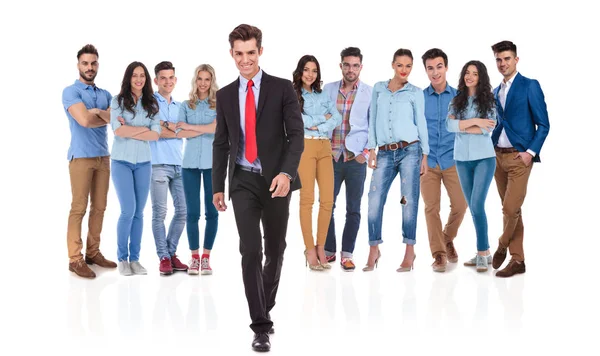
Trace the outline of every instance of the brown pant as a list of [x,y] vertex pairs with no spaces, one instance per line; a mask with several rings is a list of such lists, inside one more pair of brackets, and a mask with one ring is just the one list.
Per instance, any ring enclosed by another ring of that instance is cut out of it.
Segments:
[[110,161],[108,156],[103,157],[85,158],[75,158],[70,161],[69,167],[72,195],[72,202],[68,222],[67,241],[70,263],[83,258],[81,253],[83,245],[81,235],[82,221],[88,205],[88,197],[90,197],[91,203],[88,221],[88,231],[86,247],[86,254],[93,257],[99,252],[100,238],[102,228],[104,213],[106,208],[110,177]]
[[[461,187],[456,169],[456,165],[442,171],[439,165],[434,168],[429,168],[428,173],[421,177],[421,193],[425,206],[425,215],[431,252],[434,257],[439,254],[446,255],[446,244],[454,240],[457,234],[460,225],[463,219],[467,208],[467,204],[463,193]],[[450,213],[446,224],[443,230],[440,215],[441,183],[443,182],[450,200]]]
[[334,171],[333,169],[331,145],[329,140],[315,139],[305,139],[304,144],[304,150],[302,154],[298,169],[300,180],[302,184],[300,191],[300,207],[299,211],[301,228],[304,239],[306,249],[310,249],[314,248],[315,244],[313,237],[312,220],[312,212],[314,200],[314,184],[316,179],[319,189],[319,209],[317,223],[317,245],[324,246],[326,239],[332,212],[334,200]]
[[521,207],[525,199],[528,181],[533,164],[533,162],[527,167],[520,158],[515,159],[516,153],[504,153],[496,152],[496,164],[495,179],[502,204],[503,220],[503,233],[499,240],[500,245],[508,248],[512,258],[518,261],[524,261],[523,239],[524,235],[524,229],[521,212]]

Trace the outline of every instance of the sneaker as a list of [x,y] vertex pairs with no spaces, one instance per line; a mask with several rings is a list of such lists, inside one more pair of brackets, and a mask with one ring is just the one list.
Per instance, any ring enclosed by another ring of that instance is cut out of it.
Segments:
[[476,271],[479,272],[486,272],[488,269],[488,259],[486,258],[487,256],[476,255]]
[[186,271],[188,270],[188,266],[180,261],[176,255],[173,255],[170,260],[171,262],[172,269],[176,271]]
[[326,254],[326,259],[328,263],[335,262],[336,260],[336,256],[335,254],[329,255]]
[[349,272],[354,270],[355,269],[355,265],[353,262],[352,258],[348,257],[344,258],[342,258],[340,264],[342,269]]
[[[480,256],[477,254],[476,256],[469,260],[465,262],[464,261],[464,266],[477,266],[477,256]],[[485,256],[481,256],[486,260],[487,264],[492,264],[492,255],[489,255]]]
[[133,275],[133,271],[132,270],[129,262],[127,261],[119,261],[118,264],[118,269],[120,274],[124,276],[129,276]]
[[147,274],[147,270],[141,265],[139,261],[134,261],[129,263],[132,273],[138,275],[145,275]]
[[197,275],[199,274],[200,264],[200,259],[196,258],[192,258],[189,263],[189,267],[187,271],[188,274],[191,275]]
[[88,265],[85,263],[83,259],[79,259],[79,260],[72,262],[69,263],[69,270],[79,276],[84,278],[88,278],[92,279],[96,277],[96,275],[94,271],[90,269]]
[[209,263],[209,259],[208,257],[204,257],[202,258],[201,259],[201,274],[204,275],[212,275],[212,270]]
[[160,262],[159,269],[161,275],[170,275],[173,273],[173,269],[171,264],[171,260],[167,257],[163,257]]

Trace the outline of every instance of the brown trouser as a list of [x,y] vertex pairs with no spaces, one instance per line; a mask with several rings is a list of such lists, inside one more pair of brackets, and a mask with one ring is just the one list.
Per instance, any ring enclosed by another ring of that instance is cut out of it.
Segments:
[[502,204],[503,220],[503,233],[499,240],[499,244],[504,247],[509,249],[512,259],[519,261],[524,261],[523,239],[524,235],[524,227],[521,214],[521,207],[525,199],[528,181],[533,164],[533,161],[528,167],[520,158],[514,159],[518,152],[502,153],[496,151],[496,164],[495,179]]
[[100,236],[102,230],[103,218],[107,203],[107,199],[110,177],[110,164],[109,155],[104,157],[84,158],[75,158],[70,161],[69,167],[72,195],[72,202],[68,222],[67,239],[68,251],[70,263],[83,258],[81,253],[83,245],[81,237],[82,221],[88,205],[88,197],[90,197],[91,204],[88,222],[88,231],[86,247],[86,255],[93,257],[99,252]]
[[334,198],[334,171],[333,169],[331,145],[329,140],[321,139],[304,139],[304,149],[299,163],[298,172],[302,186],[300,190],[300,207],[299,211],[301,228],[305,244],[306,249],[312,249],[315,245],[312,226],[312,212],[314,201],[314,184],[316,179],[319,189],[319,209],[317,223],[317,245],[324,246],[326,239],[332,213]]
[[[427,174],[421,177],[421,193],[425,206],[425,215],[431,252],[434,257],[439,254],[446,255],[446,244],[454,240],[457,234],[460,225],[463,219],[467,208],[467,204],[463,193],[461,187],[455,165],[442,171],[439,165],[434,168],[429,168]],[[441,183],[443,182],[450,200],[450,213],[446,224],[443,230],[440,215]]]

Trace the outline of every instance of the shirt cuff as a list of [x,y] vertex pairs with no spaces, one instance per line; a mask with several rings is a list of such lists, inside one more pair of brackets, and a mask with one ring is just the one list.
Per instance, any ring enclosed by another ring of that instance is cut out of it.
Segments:
[[525,151],[533,156],[531,157],[535,157],[537,154],[533,151],[531,149],[527,149],[527,151]]
[[293,180],[292,176],[287,173],[283,172],[278,173],[281,174],[285,175],[291,182]]

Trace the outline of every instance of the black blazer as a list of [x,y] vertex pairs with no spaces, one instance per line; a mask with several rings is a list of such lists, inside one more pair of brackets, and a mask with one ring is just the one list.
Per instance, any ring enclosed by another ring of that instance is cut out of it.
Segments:
[[[297,96],[290,81],[269,75],[263,71],[259,96],[258,106],[256,112],[257,118],[256,129],[258,156],[262,166],[262,173],[269,186],[276,175],[282,172],[289,174],[292,178],[290,192],[301,187],[297,170],[304,147],[304,127],[299,104]],[[216,129],[213,147],[212,180],[213,193],[224,192],[227,169],[229,167],[229,188],[234,171],[241,131],[239,101],[239,78],[217,92],[216,123]]]

